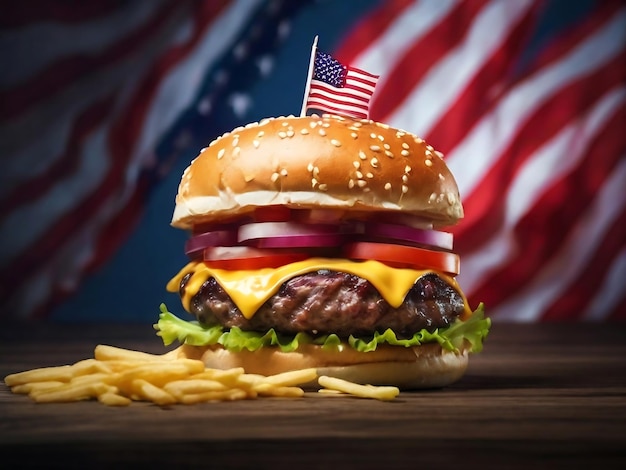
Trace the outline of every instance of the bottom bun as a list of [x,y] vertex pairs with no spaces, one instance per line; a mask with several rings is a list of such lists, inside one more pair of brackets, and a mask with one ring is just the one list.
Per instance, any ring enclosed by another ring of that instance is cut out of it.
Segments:
[[[318,375],[326,375],[343,379],[360,384],[383,385],[392,385],[402,389],[412,389],[435,388],[446,386],[460,379],[465,373],[468,363],[468,354],[467,349],[457,353],[444,350],[437,344],[429,344],[410,348],[385,346],[371,352],[359,352],[347,347],[341,351],[328,351],[313,345],[304,345],[294,352],[283,352],[273,347],[263,348],[253,352],[246,350],[236,352],[227,350],[219,346],[203,347],[184,345],[177,350],[178,357],[201,359],[208,368],[225,369],[241,367],[249,374],[273,375],[284,372],[309,368],[318,368]],[[318,383],[307,384],[306,388],[319,388]]]

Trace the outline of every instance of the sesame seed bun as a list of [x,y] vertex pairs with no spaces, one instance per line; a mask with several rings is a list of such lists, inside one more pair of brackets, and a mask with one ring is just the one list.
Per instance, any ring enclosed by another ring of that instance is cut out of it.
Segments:
[[184,172],[179,186],[172,223],[175,227],[189,229],[195,224],[219,221],[244,215],[261,206],[282,205],[299,209],[338,209],[362,214],[385,212],[414,216],[432,221],[433,226],[452,225],[464,216],[456,181],[438,152],[421,139],[411,133],[369,120],[359,120],[329,115],[304,117],[288,117],[270,118],[238,128],[217,138],[205,148]]
[[[175,351],[176,357],[202,360],[208,368],[228,369],[242,367],[248,373],[268,376],[284,372],[309,368],[316,368],[319,375],[326,375],[340,378],[361,384],[382,385],[392,385],[404,390],[443,387],[458,381],[465,374],[468,364],[468,350],[463,350],[457,353],[444,350],[437,343],[408,348],[388,346],[381,346],[375,351],[364,353],[347,348],[340,351],[326,351],[319,346],[303,345],[297,352],[282,352],[277,348],[265,348],[252,352],[246,350],[238,351],[228,351],[220,346],[202,347],[183,345]],[[310,384],[309,388],[315,388],[315,384]]]

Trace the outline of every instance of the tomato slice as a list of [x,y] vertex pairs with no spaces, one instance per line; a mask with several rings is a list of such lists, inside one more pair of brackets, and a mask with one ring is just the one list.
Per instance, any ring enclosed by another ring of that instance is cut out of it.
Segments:
[[236,270],[252,270],[266,268],[274,268],[309,258],[309,254],[291,251],[264,249],[260,249],[249,247],[235,246],[237,247],[207,247],[204,251],[204,261],[206,265],[217,269]]
[[345,254],[348,258],[360,260],[377,260],[394,267],[402,268],[425,269],[431,269],[444,272],[453,276],[459,274],[460,262],[458,254],[442,251],[438,251],[409,246],[382,243],[368,242],[358,242],[349,244],[345,246]]

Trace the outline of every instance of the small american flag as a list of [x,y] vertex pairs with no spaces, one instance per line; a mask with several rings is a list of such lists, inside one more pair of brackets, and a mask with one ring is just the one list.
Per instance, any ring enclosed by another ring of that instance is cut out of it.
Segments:
[[315,54],[313,75],[307,100],[306,109],[315,109],[360,118],[369,118],[369,105],[370,99],[374,92],[378,76],[356,68],[345,66],[330,55],[316,50]]

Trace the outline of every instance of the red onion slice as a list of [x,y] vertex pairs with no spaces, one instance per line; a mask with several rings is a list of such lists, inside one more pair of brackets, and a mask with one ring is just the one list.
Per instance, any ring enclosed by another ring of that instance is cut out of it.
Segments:
[[411,227],[404,225],[381,223],[365,223],[363,229],[363,234],[365,239],[382,239],[380,240],[407,242],[414,244],[431,246],[440,249],[451,251],[453,248],[453,235],[448,232],[433,230],[427,230]]
[[305,224],[290,222],[262,222],[242,225],[239,229],[238,241],[243,244],[252,245],[261,248],[295,248],[339,246],[346,241],[346,236],[354,230],[347,226],[334,224]]
[[237,244],[237,234],[235,230],[218,230],[216,231],[206,232],[201,234],[195,235],[188,239],[185,244],[185,252],[187,256],[193,259],[201,257],[204,249],[208,247],[223,246],[232,246]]

